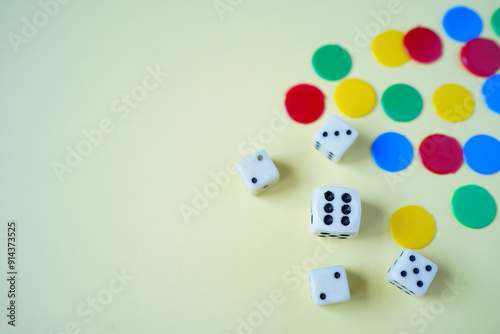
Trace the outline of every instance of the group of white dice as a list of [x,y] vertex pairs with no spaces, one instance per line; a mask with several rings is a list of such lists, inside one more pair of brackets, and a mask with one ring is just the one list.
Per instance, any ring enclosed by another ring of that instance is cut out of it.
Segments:
[[[359,192],[350,188],[334,186],[326,186],[313,189],[310,210],[311,222],[310,229],[311,233],[320,237],[328,237],[342,239],[353,238],[357,237],[361,220],[361,204]],[[405,248],[396,258],[386,275],[386,280],[409,295],[418,296],[425,294],[438,269],[435,264],[413,250]],[[345,268],[339,265],[310,270],[308,274],[311,297],[314,304],[321,305],[343,302],[350,300],[350,292]],[[333,162],[338,162],[344,154],[352,145],[358,137],[358,132],[347,123],[336,116],[330,116],[314,135],[312,145],[322,154]],[[262,149],[242,159],[236,165],[236,169],[249,194],[256,195],[275,184],[279,181],[279,171],[267,153]]]

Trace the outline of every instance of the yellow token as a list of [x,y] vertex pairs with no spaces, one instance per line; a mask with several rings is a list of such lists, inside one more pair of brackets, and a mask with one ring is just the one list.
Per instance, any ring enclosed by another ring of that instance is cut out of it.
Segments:
[[436,90],[433,96],[433,105],[438,115],[443,119],[450,122],[460,122],[469,118],[473,112],[475,103],[472,95],[464,88],[456,84],[445,84]]
[[366,115],[372,111],[376,101],[376,96],[372,87],[365,81],[358,79],[349,79],[342,82],[335,91],[334,98],[338,108],[344,115],[351,117],[361,117]]
[[372,45],[372,50],[377,60],[382,64],[386,66],[395,67],[402,65],[408,61],[410,57],[407,53],[404,48],[403,40],[405,35],[403,32],[394,30],[389,30],[385,32],[380,34],[373,40]]
[[432,240],[435,234],[436,229],[434,219],[426,210],[419,206],[413,205],[411,206],[406,206],[399,209],[393,214],[390,220],[390,230],[393,237],[397,243],[403,247],[416,250],[427,246]]

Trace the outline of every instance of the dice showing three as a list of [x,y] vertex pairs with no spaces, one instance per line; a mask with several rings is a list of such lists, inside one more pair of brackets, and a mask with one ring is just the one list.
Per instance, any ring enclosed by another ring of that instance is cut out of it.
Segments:
[[338,162],[347,150],[348,150],[358,137],[358,132],[347,123],[337,116],[333,115],[328,118],[315,134],[313,138],[312,145],[322,154],[330,160],[334,162]]
[[387,281],[406,293],[415,296],[420,296],[424,295],[436,274],[438,269],[437,265],[418,253],[410,249],[405,249],[397,256],[393,264],[389,269],[385,277]]
[[236,169],[241,179],[249,193],[253,195],[256,195],[275,184],[279,181],[279,172],[275,165],[267,153],[263,150],[259,150],[239,161],[236,165]]
[[323,237],[333,237],[343,239],[356,237],[359,229],[361,216],[361,203],[358,191],[344,187],[327,186],[325,187],[318,187],[313,190],[311,201],[311,222],[310,229],[311,233]]
[[334,266],[315,269],[308,272],[308,275],[311,298],[314,305],[323,305],[348,301],[350,298],[350,294],[346,272],[344,267],[340,265]]

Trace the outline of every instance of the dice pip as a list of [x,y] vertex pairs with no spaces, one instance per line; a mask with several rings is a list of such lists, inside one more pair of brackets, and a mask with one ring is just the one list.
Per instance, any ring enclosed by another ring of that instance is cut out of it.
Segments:
[[342,239],[353,238],[357,237],[359,229],[361,217],[361,203],[358,190],[343,187],[327,186],[315,188],[312,193],[310,214],[311,212],[311,222],[310,229],[311,233],[321,237],[332,237]]
[[260,150],[253,153],[236,163],[236,169],[243,183],[250,194],[256,195],[275,184],[279,181],[279,172],[275,165],[267,153],[263,150]]
[[420,296],[424,295],[436,274],[438,269],[437,265],[418,253],[410,249],[405,249],[397,256],[393,264],[388,271],[385,278],[390,283],[406,293],[413,296]]
[[311,298],[314,305],[324,305],[348,301],[350,298],[350,294],[346,272],[344,267],[340,265],[334,266],[315,269],[308,272],[308,275]]
[[329,117],[326,121],[313,136],[312,145],[323,155],[333,162],[338,162],[344,154],[352,145],[358,137],[358,132],[347,123],[337,116],[334,115]]

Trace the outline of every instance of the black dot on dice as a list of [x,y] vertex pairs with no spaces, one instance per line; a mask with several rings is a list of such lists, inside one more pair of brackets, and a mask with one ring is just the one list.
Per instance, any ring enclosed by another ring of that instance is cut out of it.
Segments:
[[327,225],[331,225],[333,222],[333,217],[330,215],[326,215],[324,218],[324,223]]
[[328,201],[333,201],[334,199],[334,194],[330,191],[326,191],[324,195],[325,195],[325,199]]
[[410,261],[414,262],[416,259],[414,255],[411,255],[409,258]]
[[327,296],[323,293],[320,294],[320,299],[324,300],[326,297]]
[[418,268],[414,268],[413,271],[414,274],[418,274],[419,273],[419,269]]
[[407,272],[405,271],[401,271],[401,275],[402,277],[406,277],[407,276]]
[[341,209],[342,213],[346,215],[350,214],[351,212],[351,207],[348,205],[343,205]]
[[344,215],[341,219],[341,221],[342,225],[347,226],[350,224],[350,220],[349,217],[345,216]]
[[325,235],[318,235],[318,237],[328,237]]
[[345,237],[337,237],[340,239],[348,239]]
[[334,135],[335,133],[335,136],[339,136],[340,132],[339,131],[335,131]]
[[347,135],[351,135],[352,131],[351,130],[347,130],[346,133]]
[[347,234],[342,234],[339,236],[346,237],[350,235]]
[[328,213],[329,213],[333,212],[334,208],[332,204],[331,203],[327,203],[324,207],[324,211]]
[[427,272],[428,270],[428,272],[432,270],[432,267],[429,265],[428,264],[425,268]]
[[423,282],[419,280],[418,282],[417,280],[417,285],[418,287],[422,287],[423,286]]
[[263,160],[263,156],[262,155],[258,155],[257,159],[259,160],[257,161],[262,161]]
[[343,202],[347,203],[351,202],[352,198],[350,194],[346,193],[344,193],[341,198],[342,198]]
[[252,183],[254,183],[254,184],[258,182],[257,177],[256,179],[255,177],[251,179]]
[[339,272],[335,272],[334,276],[336,279],[340,278],[341,274]]
[[323,137],[327,137],[328,135],[328,133],[327,132],[323,132],[322,136],[323,134]]

